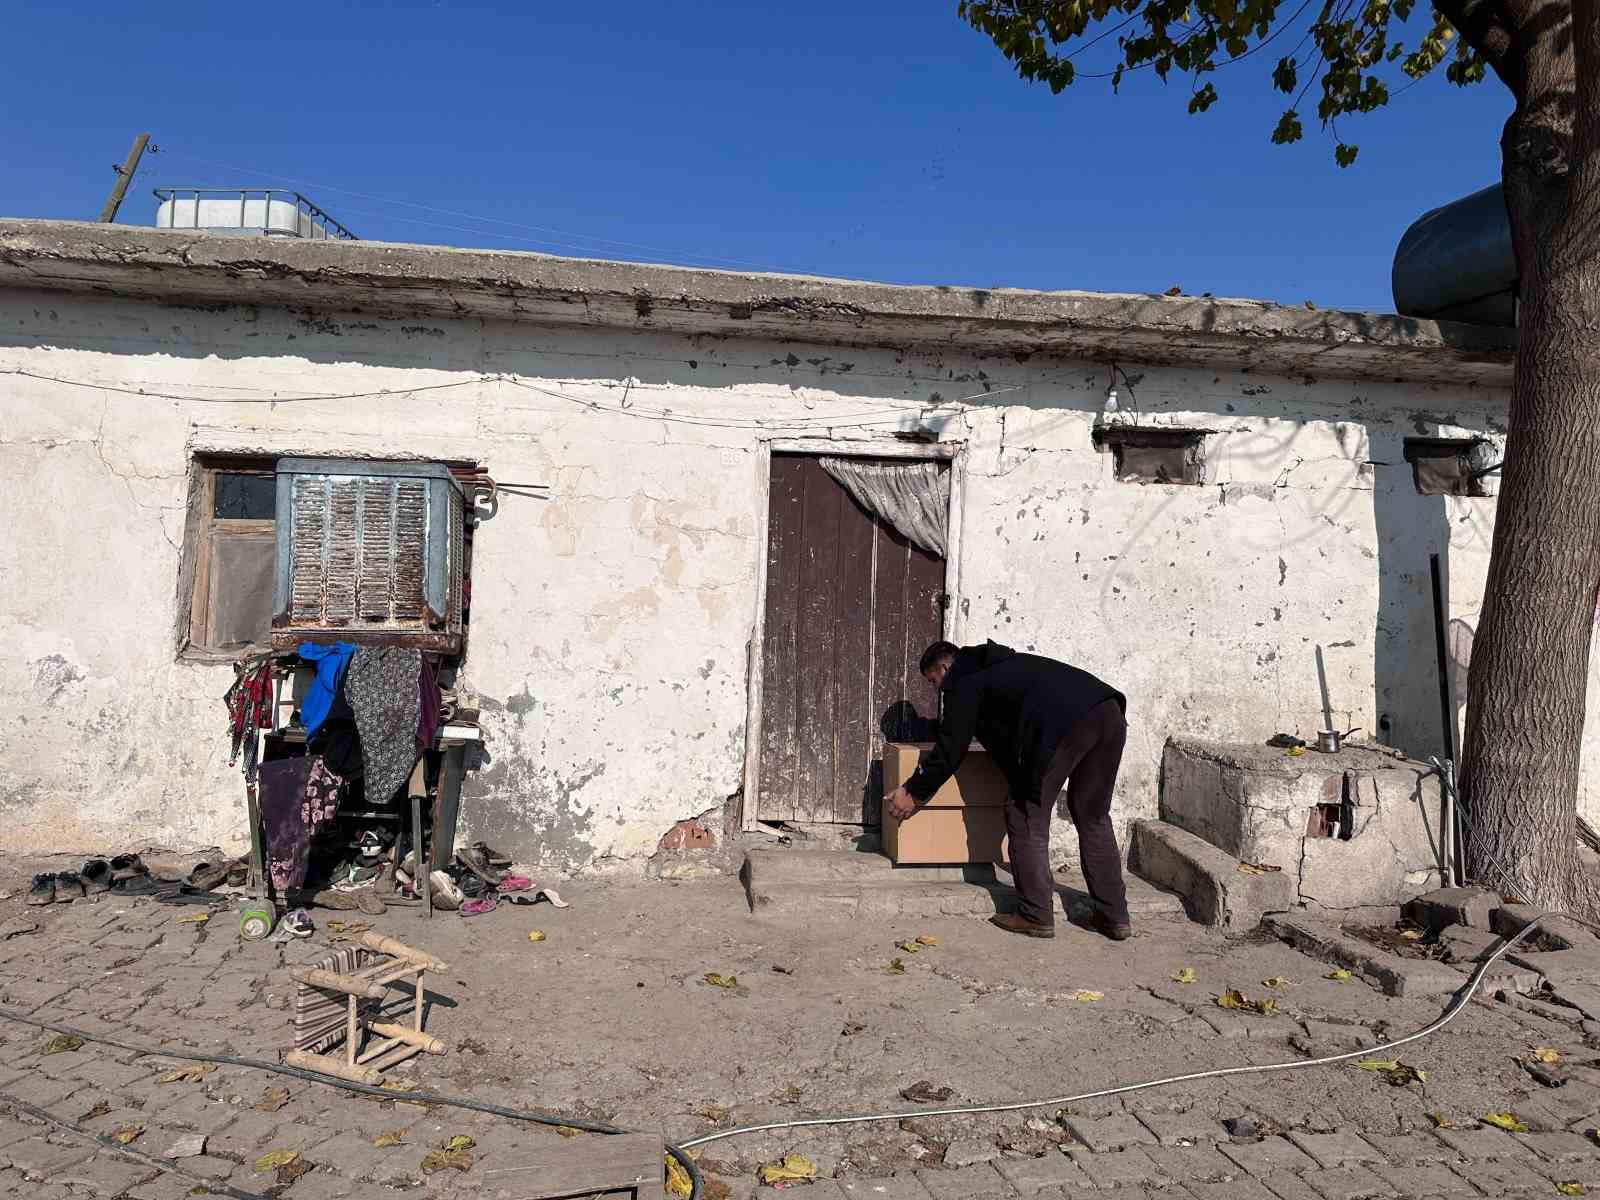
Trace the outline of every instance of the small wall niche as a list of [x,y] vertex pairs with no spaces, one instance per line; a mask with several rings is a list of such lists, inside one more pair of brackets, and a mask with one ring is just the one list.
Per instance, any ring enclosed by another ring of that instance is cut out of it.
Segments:
[[1488,497],[1496,494],[1492,469],[1497,466],[1499,457],[1492,443],[1482,438],[1445,438],[1407,437],[1404,442],[1404,458],[1412,465],[1415,488],[1418,494]]
[[1144,484],[1200,485],[1205,482],[1205,437],[1211,430],[1164,427],[1160,428],[1115,425],[1095,429],[1094,442],[1098,451],[1110,450],[1113,455],[1115,475],[1119,481]]

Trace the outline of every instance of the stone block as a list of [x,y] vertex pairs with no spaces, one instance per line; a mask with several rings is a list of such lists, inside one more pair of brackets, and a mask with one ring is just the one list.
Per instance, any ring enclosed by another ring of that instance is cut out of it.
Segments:
[[1309,1172],[1302,1179],[1325,1200],[1368,1200],[1375,1197],[1393,1197],[1397,1192],[1385,1180],[1366,1166],[1353,1166],[1327,1169]]
[[1534,1152],[1507,1132],[1490,1126],[1482,1126],[1477,1128],[1464,1130],[1435,1129],[1431,1132],[1461,1158],[1471,1162],[1506,1160],[1535,1160]]
[[1258,1177],[1264,1177],[1274,1172],[1301,1173],[1316,1166],[1316,1162],[1288,1139],[1280,1137],[1269,1137],[1257,1142],[1219,1144],[1219,1151],[1241,1167],[1245,1172]]
[[1552,1185],[1552,1177],[1529,1161],[1511,1162],[1479,1162],[1468,1164],[1455,1164],[1451,1169],[1487,1196],[1500,1200],[1519,1200],[1523,1197],[1534,1196],[1546,1197],[1557,1195]]
[[1072,1157],[1094,1187],[1106,1190],[1144,1185],[1161,1185],[1171,1182],[1171,1177],[1141,1148],[1131,1148],[1107,1153],[1086,1153],[1074,1151]]
[[1329,1169],[1382,1161],[1381,1155],[1357,1134],[1344,1131],[1322,1134],[1295,1131],[1288,1134],[1290,1140],[1325,1169]]
[[930,1200],[928,1191],[912,1172],[900,1172],[891,1177],[844,1180],[835,1180],[840,1194],[850,1200]]
[[917,1172],[917,1177],[933,1200],[1015,1200],[1017,1193],[991,1164],[985,1163],[958,1170],[946,1171],[925,1170]]
[[1461,1179],[1443,1163],[1427,1163],[1385,1167],[1379,1171],[1383,1181],[1389,1185],[1389,1194],[1405,1197],[1438,1197],[1454,1195],[1461,1191]]
[[1600,1164],[1600,1146],[1576,1133],[1560,1131],[1519,1135],[1518,1140],[1541,1158],[1551,1163],[1582,1162]]
[[1071,1157],[1058,1151],[1052,1151],[1040,1157],[1019,1159],[1000,1159],[993,1164],[1004,1179],[1017,1191],[1026,1196],[1033,1196],[1051,1187],[1070,1187],[1087,1188],[1092,1186],[1083,1170]]
[[1501,904],[1499,896],[1489,890],[1467,887],[1446,887],[1431,891],[1407,901],[1403,906],[1403,917],[1431,934],[1437,934],[1451,926],[1461,926],[1485,933],[1491,930],[1490,917]]
[[1532,905],[1516,904],[1503,904],[1496,908],[1491,917],[1491,928],[1502,937],[1513,937],[1535,920],[1541,918],[1538,932],[1533,935],[1532,944],[1539,949],[1554,952],[1573,950],[1586,951],[1593,955],[1600,947],[1595,935],[1579,923],[1558,914],[1543,915],[1544,910]]
[[990,1162],[999,1156],[1000,1152],[992,1140],[977,1138],[964,1138],[950,1143],[946,1150],[942,1161],[949,1168],[962,1168]]
[[1190,1182],[1183,1189],[1196,1200],[1281,1200],[1260,1181],[1251,1177],[1242,1175],[1227,1182]]
[[1123,1115],[1113,1115],[1100,1118],[1070,1117],[1065,1120],[1066,1127],[1076,1140],[1093,1153],[1101,1153],[1121,1150],[1131,1146],[1155,1144],[1158,1138],[1134,1117]]
[[1363,1138],[1376,1149],[1387,1162],[1403,1165],[1444,1163],[1454,1160],[1457,1156],[1453,1150],[1427,1134],[1412,1134],[1385,1136],[1366,1134]]
[[131,1187],[153,1177],[157,1172],[155,1168],[111,1155],[101,1153],[57,1171],[51,1176],[51,1182],[60,1185],[84,1189],[98,1196],[109,1197],[120,1196]]
[[1170,890],[1182,897],[1188,916],[1199,923],[1242,932],[1257,927],[1264,913],[1289,909],[1295,902],[1295,879],[1288,871],[1258,875],[1240,873],[1240,861],[1188,831],[1158,819],[1133,822],[1129,853],[1130,870],[1150,883]]
[[1212,1145],[1179,1147],[1159,1146],[1143,1147],[1142,1150],[1165,1176],[1183,1186],[1196,1181],[1205,1182],[1217,1182],[1229,1180],[1243,1174],[1237,1164],[1222,1155]]
[[1264,1177],[1263,1183],[1278,1200],[1327,1200],[1324,1196],[1313,1188],[1306,1180],[1306,1176],[1285,1171],[1276,1171]]
[[1198,1111],[1187,1113],[1139,1112],[1136,1117],[1151,1133],[1160,1145],[1177,1147],[1214,1144],[1227,1140],[1228,1135],[1219,1122]]
[[1454,993],[1464,984],[1460,973],[1447,965],[1430,960],[1403,959],[1345,935],[1334,925],[1313,918],[1271,914],[1265,921],[1277,934],[1305,953],[1350,970],[1387,995],[1410,998],[1444,998]]

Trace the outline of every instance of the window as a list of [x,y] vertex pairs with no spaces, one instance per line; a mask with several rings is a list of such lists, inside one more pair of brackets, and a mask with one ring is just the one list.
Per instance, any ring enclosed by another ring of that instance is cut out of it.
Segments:
[[182,650],[187,657],[231,657],[268,643],[274,582],[276,484],[273,459],[241,458],[196,458],[192,477],[180,599],[188,603]]
[[1412,465],[1414,483],[1418,494],[1485,497],[1494,495],[1493,478],[1499,464],[1493,444],[1482,438],[1413,438],[1404,439],[1404,458]]
[[1205,483],[1204,439],[1208,429],[1157,428],[1113,425],[1095,430],[1094,437],[1097,448],[1112,450],[1116,478],[1121,481],[1145,484],[1199,485]]

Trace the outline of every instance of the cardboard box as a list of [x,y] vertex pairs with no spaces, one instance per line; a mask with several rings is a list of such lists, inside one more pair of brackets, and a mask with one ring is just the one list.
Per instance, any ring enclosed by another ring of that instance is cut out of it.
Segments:
[[922,808],[902,823],[886,812],[883,823],[883,844],[888,857],[897,865],[964,865],[984,863],[1002,863],[1007,861],[1006,808],[989,806],[954,808]]
[[[1008,801],[1009,787],[1002,773],[982,747],[974,743],[954,776],[929,799],[928,807],[939,808],[984,807],[1004,807]],[[882,761],[885,792],[904,784],[914,773],[923,754],[932,749],[932,743],[886,743]]]
[[[883,816],[882,831],[885,851],[894,863],[910,865],[960,865],[1007,862],[1006,811],[1009,789],[1004,777],[985,750],[974,743],[955,775],[922,807],[903,823],[886,811]],[[912,776],[923,754],[931,748],[931,743],[889,743],[884,747],[883,766],[885,792],[899,786]]]

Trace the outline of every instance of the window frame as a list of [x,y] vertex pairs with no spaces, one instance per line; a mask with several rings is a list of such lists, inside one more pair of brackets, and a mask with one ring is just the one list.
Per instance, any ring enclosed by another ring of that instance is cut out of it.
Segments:
[[[1474,454],[1494,445],[1487,437],[1469,435],[1456,437],[1426,436],[1405,437],[1402,446],[1402,456],[1411,469],[1414,492],[1420,496],[1441,496],[1477,499],[1493,498],[1495,494],[1483,481],[1484,475],[1474,471],[1472,461]],[[1443,490],[1424,487],[1421,467],[1425,462],[1452,459],[1456,460],[1460,470],[1456,477],[1461,483],[1461,489]]]
[[264,651],[270,648],[270,632],[259,642],[225,647],[213,645],[211,577],[210,573],[216,539],[275,536],[276,520],[217,518],[215,512],[217,475],[225,474],[275,475],[279,455],[198,453],[191,456],[186,528],[179,578],[178,651],[179,660],[210,663],[231,662],[243,656]]
[[[1216,430],[1176,426],[1142,426],[1130,424],[1116,424],[1095,428],[1092,436],[1095,447],[1100,452],[1110,451],[1113,458],[1113,477],[1117,482],[1140,486],[1177,487],[1200,487],[1207,483],[1206,438]],[[1125,463],[1125,450],[1172,450],[1182,454],[1185,473],[1183,478],[1150,478],[1134,473]]]

